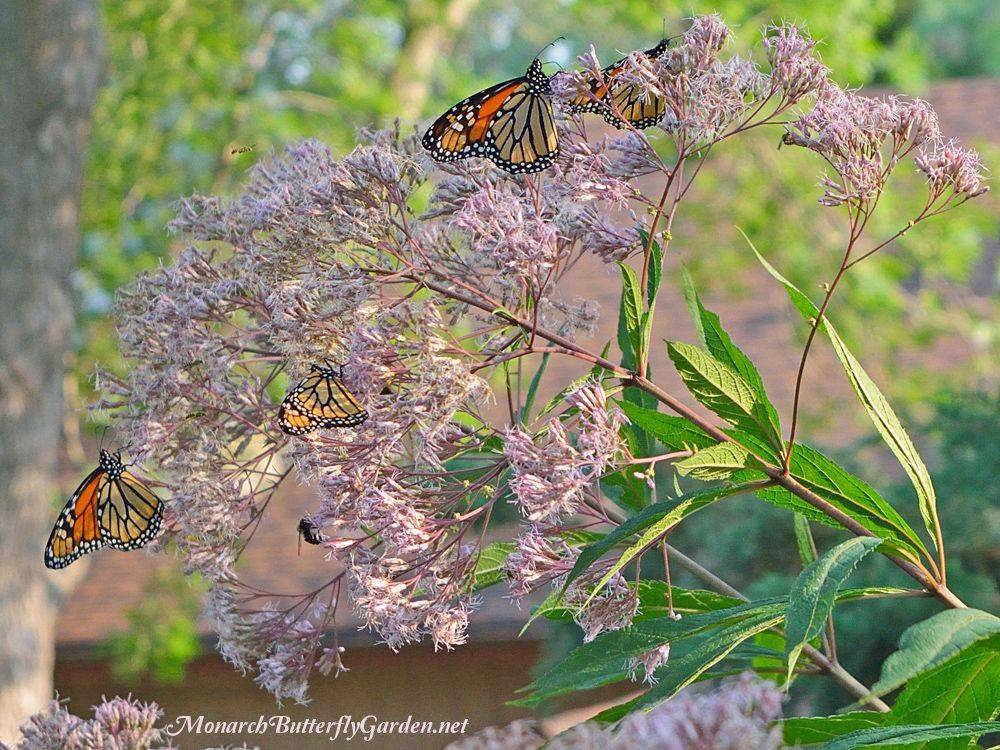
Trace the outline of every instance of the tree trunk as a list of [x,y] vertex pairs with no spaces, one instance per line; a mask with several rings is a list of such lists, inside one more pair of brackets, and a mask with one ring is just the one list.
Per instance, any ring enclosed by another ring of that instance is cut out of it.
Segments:
[[428,97],[435,60],[448,57],[454,47],[455,33],[465,22],[476,6],[478,0],[439,0],[432,2],[425,0],[408,0],[405,10],[405,32],[395,68],[390,77],[390,89],[396,100],[396,113],[402,120],[411,120],[420,116],[422,108]]
[[53,504],[63,402],[62,385],[64,358],[72,332],[71,276],[79,243],[79,194],[91,109],[102,71],[103,61],[98,10],[94,0],[3,0],[0,12],[0,740],[12,741],[20,724],[53,696],[54,622],[60,591],[67,579],[44,569],[42,551],[56,511]]

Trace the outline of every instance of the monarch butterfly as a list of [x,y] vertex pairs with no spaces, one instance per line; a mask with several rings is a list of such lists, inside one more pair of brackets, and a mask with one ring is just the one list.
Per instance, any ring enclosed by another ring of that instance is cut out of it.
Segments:
[[[602,80],[593,80],[589,83],[592,96],[582,94],[570,102],[569,110],[574,113],[595,113],[603,115],[605,121],[617,128],[622,129],[626,127],[626,121],[639,130],[658,124],[663,118],[666,111],[666,104],[662,97],[653,95],[635,83],[614,82],[626,69],[626,58],[623,58],[604,68]],[[664,54],[668,48],[671,38],[661,40],[655,47],[644,51],[645,56],[651,60],[655,60]],[[616,114],[615,109],[623,116]]]
[[560,152],[554,123],[549,79],[543,72],[540,61],[535,58],[523,76],[500,83],[471,96],[455,105],[435,121],[423,136],[422,145],[436,160],[450,162],[476,156],[489,158],[499,167],[511,173],[531,173],[540,171],[552,165]]
[[306,434],[320,428],[357,426],[367,420],[369,415],[345,386],[339,374],[331,367],[313,364],[308,375],[289,391],[280,405],[278,421],[281,431],[294,436]]
[[126,469],[118,452],[112,454],[102,449],[100,453],[99,466],[84,479],[58,517],[50,535],[44,554],[45,566],[55,569],[64,568],[83,555],[105,546],[121,550],[133,550],[144,546],[157,534],[162,520],[163,504],[149,488]]

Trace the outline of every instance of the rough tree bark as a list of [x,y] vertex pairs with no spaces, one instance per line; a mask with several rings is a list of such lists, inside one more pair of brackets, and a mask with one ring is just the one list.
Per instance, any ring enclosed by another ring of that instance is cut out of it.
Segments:
[[103,68],[99,15],[95,0],[2,0],[0,7],[0,740],[12,740],[20,723],[52,697],[55,607],[67,580],[43,568],[42,549],[54,514],[52,502],[63,405],[62,383],[65,353],[71,336],[72,314],[70,281],[79,243],[78,213],[82,171],[91,109]]

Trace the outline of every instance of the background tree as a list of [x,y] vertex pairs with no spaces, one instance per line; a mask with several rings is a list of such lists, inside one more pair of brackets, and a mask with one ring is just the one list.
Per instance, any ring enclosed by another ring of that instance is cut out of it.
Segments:
[[49,521],[62,419],[64,358],[74,325],[70,283],[79,241],[79,197],[91,108],[102,70],[98,12],[92,0],[10,0],[0,14],[0,160],[0,267],[0,420],[0,578],[0,739],[13,737],[19,723],[51,699],[54,651],[53,624],[59,591],[41,564],[40,553]]

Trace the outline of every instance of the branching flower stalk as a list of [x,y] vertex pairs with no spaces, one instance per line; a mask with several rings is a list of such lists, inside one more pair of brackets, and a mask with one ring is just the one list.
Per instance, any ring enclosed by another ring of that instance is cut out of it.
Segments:
[[[175,264],[143,277],[119,298],[121,353],[134,364],[127,379],[99,375],[124,443],[170,490],[163,543],[173,543],[186,569],[210,582],[208,611],[225,657],[278,697],[306,701],[310,675],[345,670],[335,630],[349,606],[357,623],[394,650],[426,638],[443,650],[465,644],[469,619],[482,600],[483,564],[502,554],[502,573],[515,599],[543,590],[558,597],[590,641],[624,629],[648,607],[641,564],[647,551],[667,551],[666,533],[699,506],[682,494],[673,523],[637,542],[625,526],[669,496],[655,480],[669,468],[698,477],[690,462],[721,446],[738,463],[702,476],[727,483],[712,499],[753,492],[860,536],[884,538],[883,551],[926,590],[951,607],[964,606],[945,585],[943,544],[930,560],[889,515],[867,517],[792,469],[801,379],[817,328],[842,277],[856,264],[915,226],[984,192],[977,156],[941,138],[932,110],[920,100],[870,99],[834,85],[809,39],[791,24],[766,28],[762,37],[767,65],[723,53],[730,32],[716,16],[705,16],[657,60],[632,55],[625,77],[665,103],[666,116],[655,131],[629,128],[593,141],[579,116],[558,115],[561,155],[549,172],[512,177],[478,161],[436,165],[401,127],[362,135],[360,144],[342,160],[311,140],[256,168],[246,188],[232,200],[198,196],[182,201],[172,229],[190,242]],[[692,185],[716,146],[759,127],[785,127],[785,142],[817,152],[830,168],[821,202],[848,212],[849,238],[839,273],[830,285],[801,357],[789,437],[749,435],[757,426],[691,389],[726,425],[704,416],[648,378],[649,339],[661,268],[656,265]],[[291,475],[318,493],[310,518],[325,553],[325,581],[306,593],[263,591],[236,569],[277,490]],[[344,382],[370,415],[362,425],[287,437],[275,424],[276,402],[316,362],[342,363]],[[595,303],[564,296],[584,258],[617,264],[641,263],[634,314],[647,330],[619,353],[588,342],[598,315]],[[895,167],[910,158],[929,180],[925,209],[894,236],[863,250],[859,242]],[[696,443],[644,449],[632,392],[682,417]],[[584,72],[558,74],[552,82],[558,109],[589,85],[600,64],[593,51],[580,59]],[[838,665],[809,647],[799,671],[824,670],[861,698],[864,690]],[[670,666],[667,642],[633,662],[650,681]],[[582,376],[570,383],[552,383],[544,366],[553,357],[576,361]],[[516,532],[494,523],[497,507],[514,505],[522,520]],[[638,177],[663,180],[651,199],[635,186]],[[609,482],[632,494],[618,512]],[[623,535],[595,556],[595,544]],[[668,615],[674,615],[673,588],[667,588]],[[541,405],[540,392],[558,395]]]

